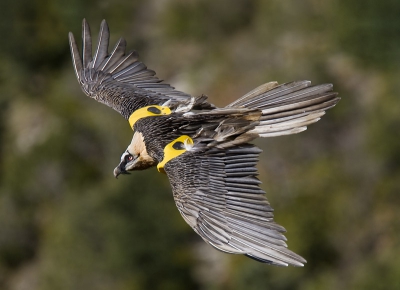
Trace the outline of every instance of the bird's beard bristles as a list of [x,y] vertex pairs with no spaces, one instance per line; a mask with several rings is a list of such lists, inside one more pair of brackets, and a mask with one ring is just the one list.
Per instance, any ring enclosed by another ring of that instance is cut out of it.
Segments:
[[141,132],[136,131],[133,136],[131,143],[128,147],[128,151],[133,155],[138,156],[137,162],[135,164],[133,168],[129,168],[128,170],[142,170],[156,165],[156,161],[148,154],[143,136]]

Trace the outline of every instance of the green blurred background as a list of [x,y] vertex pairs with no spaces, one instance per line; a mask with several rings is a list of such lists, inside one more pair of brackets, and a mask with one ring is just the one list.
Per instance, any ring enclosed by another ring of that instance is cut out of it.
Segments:
[[[0,17],[0,289],[20,290],[97,289],[400,289],[400,80],[400,1],[296,0],[283,1],[241,0],[129,0],[72,1],[50,0],[2,0]],[[244,257],[223,254],[206,245],[183,220],[175,207],[167,178],[154,169],[115,179],[112,172],[132,136],[128,123],[112,110],[86,97],[77,83],[70,58],[67,34],[70,30],[80,40],[81,20],[86,17],[96,38],[101,20],[105,18],[110,25],[112,46],[121,35],[127,39],[129,48],[138,50],[142,60],[163,79],[180,89],[194,95],[207,94],[214,103],[221,106],[234,100],[262,83],[275,80],[281,83],[295,80],[308,79],[315,83],[331,82],[342,98],[341,103],[302,134],[256,141],[264,151],[259,168],[264,188],[275,211],[276,221],[286,227],[289,247],[309,261],[304,268],[281,268],[264,265]]]

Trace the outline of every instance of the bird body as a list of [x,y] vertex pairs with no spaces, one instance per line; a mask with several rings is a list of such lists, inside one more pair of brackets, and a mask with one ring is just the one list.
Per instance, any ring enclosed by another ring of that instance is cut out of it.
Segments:
[[310,81],[298,81],[279,85],[275,82],[263,84],[224,108],[218,108],[208,102],[206,96],[193,97],[177,90],[155,77],[155,73],[139,61],[136,51],[125,54],[126,41],[120,39],[112,52],[108,54],[109,32],[107,23],[102,21],[99,39],[94,56],[92,56],[90,28],[84,19],[83,24],[83,50],[81,59],[72,32],[69,36],[74,69],[83,91],[89,96],[119,112],[128,121],[134,132],[131,143],[121,157],[120,163],[114,170],[115,177],[133,170],[140,170],[155,166],[169,178],[177,207],[185,221],[209,244],[224,252],[245,255],[261,262],[284,266],[290,265],[301,266],[306,262],[303,258],[287,249],[283,233],[285,229],[274,222],[272,210],[258,179],[256,165],[262,150],[248,143],[259,137],[272,137],[302,132],[311,124],[317,122],[327,110],[336,105],[339,100],[330,83],[312,87]]

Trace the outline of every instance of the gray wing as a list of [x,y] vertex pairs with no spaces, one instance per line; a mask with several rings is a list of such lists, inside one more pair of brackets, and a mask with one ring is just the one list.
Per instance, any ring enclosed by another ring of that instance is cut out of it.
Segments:
[[102,21],[100,29],[98,43],[94,55],[92,55],[92,43],[90,27],[84,18],[82,26],[82,40],[83,38],[82,59],[79,53],[76,42],[72,33],[69,33],[69,40],[74,69],[79,83],[86,94],[94,99],[111,107],[122,114],[126,119],[135,110],[144,106],[164,103],[169,100],[173,103],[184,103],[190,101],[191,96],[185,93],[176,90],[168,84],[164,83],[156,77],[154,71],[147,69],[146,65],[139,61],[137,51],[132,51],[126,54],[126,42],[122,37],[117,43],[111,53],[108,52],[109,40],[110,35],[109,28],[105,20]]
[[287,249],[286,238],[282,233],[286,230],[273,221],[273,210],[259,186],[260,182],[257,178],[256,164],[261,150],[254,146],[249,144],[225,149],[214,148],[205,152],[196,152],[188,151],[167,163],[164,168],[170,180],[176,205],[186,222],[208,243],[217,249],[228,253],[241,254],[265,263],[283,266],[291,265],[302,266],[306,261],[298,255]]
[[307,126],[318,121],[325,113],[325,111],[335,106],[339,101],[338,93],[334,92],[332,84],[325,84],[312,86],[310,81],[297,81],[279,85],[275,82],[267,83],[258,87],[226,107],[243,107],[247,108],[258,109],[262,111],[262,115],[260,119],[260,123],[251,133],[257,134],[261,137],[271,137],[292,134],[301,132],[307,129]]

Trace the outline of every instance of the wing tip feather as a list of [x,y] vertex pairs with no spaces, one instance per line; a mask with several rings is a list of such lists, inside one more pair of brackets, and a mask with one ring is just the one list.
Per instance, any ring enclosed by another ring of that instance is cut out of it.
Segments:
[[83,47],[83,66],[84,68],[88,67],[92,59],[92,43],[90,27],[85,17],[82,22],[82,27]]
[[74,36],[72,32],[69,32],[68,34],[70,47],[73,65],[76,76],[79,81],[81,77],[82,76],[80,76],[82,68],[82,62],[76,42]]

